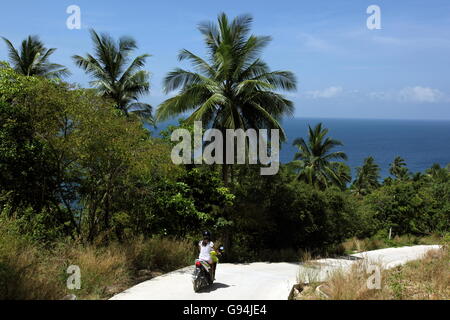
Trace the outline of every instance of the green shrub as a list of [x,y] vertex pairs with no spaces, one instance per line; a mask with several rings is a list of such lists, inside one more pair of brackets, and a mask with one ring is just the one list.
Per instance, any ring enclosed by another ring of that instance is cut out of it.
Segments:
[[380,230],[389,230],[391,227],[394,236],[399,236],[407,234],[419,236],[424,236],[436,232],[444,233],[450,231],[450,180],[445,182],[435,182],[431,180],[420,181],[394,181],[391,185],[386,185],[375,191],[364,199],[364,207],[373,218],[374,224],[378,227],[373,231]]

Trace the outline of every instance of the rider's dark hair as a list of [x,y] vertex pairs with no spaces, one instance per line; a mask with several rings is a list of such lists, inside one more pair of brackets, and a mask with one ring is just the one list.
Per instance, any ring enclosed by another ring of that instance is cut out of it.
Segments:
[[204,231],[203,233],[203,237],[202,246],[206,246],[209,242],[211,237],[211,233],[208,231]]

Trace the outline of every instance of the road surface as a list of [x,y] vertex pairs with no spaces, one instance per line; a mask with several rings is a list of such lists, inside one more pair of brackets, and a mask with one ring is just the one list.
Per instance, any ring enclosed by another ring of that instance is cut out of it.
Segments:
[[218,264],[216,280],[212,286],[196,294],[193,290],[191,279],[194,266],[190,266],[152,279],[141,283],[111,298],[111,300],[286,300],[292,288],[296,283],[299,277],[307,282],[308,280],[323,281],[330,272],[340,268],[345,270],[358,260],[364,259],[368,262],[379,264],[386,268],[390,268],[414,260],[420,259],[428,250],[439,249],[438,245],[432,246],[419,246],[383,249],[354,254],[338,259],[325,259],[315,260],[313,264],[307,266],[296,263],[262,263],[264,262],[245,264]]

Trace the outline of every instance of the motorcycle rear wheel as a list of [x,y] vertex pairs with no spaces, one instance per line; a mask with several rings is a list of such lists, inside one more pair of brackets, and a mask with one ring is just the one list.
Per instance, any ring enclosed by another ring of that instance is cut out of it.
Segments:
[[193,281],[193,286],[194,292],[198,292],[201,288],[201,284],[202,282],[200,278],[197,279]]

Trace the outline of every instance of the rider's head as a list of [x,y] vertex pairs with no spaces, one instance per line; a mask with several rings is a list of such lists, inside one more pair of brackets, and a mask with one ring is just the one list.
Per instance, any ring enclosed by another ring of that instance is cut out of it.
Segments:
[[211,235],[209,231],[204,231],[203,234],[203,238],[204,242],[205,240],[210,241],[211,237]]

